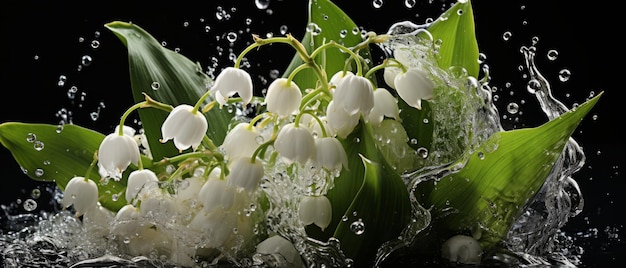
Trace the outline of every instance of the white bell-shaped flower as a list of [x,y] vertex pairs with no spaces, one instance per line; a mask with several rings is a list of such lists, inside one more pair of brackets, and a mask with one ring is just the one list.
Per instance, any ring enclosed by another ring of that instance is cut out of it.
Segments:
[[137,165],[140,157],[139,148],[132,137],[124,134],[120,136],[118,132],[115,132],[106,136],[101,143],[98,150],[98,165],[105,170],[108,176],[117,179],[121,178],[122,174],[131,163]]
[[140,215],[145,218],[158,219],[162,219],[171,218],[175,216],[176,212],[175,208],[176,208],[174,200],[170,194],[165,190],[157,187],[149,190],[144,194],[142,190],[141,202],[139,207]]
[[348,164],[347,155],[340,141],[333,137],[323,137],[315,139],[316,155],[314,159],[317,166],[323,167],[329,170],[341,170],[341,167],[348,168]]
[[421,110],[421,100],[428,100],[433,98],[433,91],[435,86],[434,82],[430,79],[426,70],[420,67],[411,67],[404,73],[397,75],[394,81],[398,95],[409,105],[413,107]]
[[111,232],[116,235],[122,237],[132,237],[139,233],[142,228],[143,228],[142,221],[140,221],[140,216],[139,211],[134,205],[128,204],[118,210],[115,216],[115,222],[112,226]]
[[335,95],[334,94],[336,88],[343,78],[347,77],[348,76],[354,75],[354,73],[347,71],[340,70],[333,75],[329,81],[329,85],[331,88],[331,94]]
[[290,81],[286,78],[277,78],[269,85],[265,99],[268,111],[277,114],[279,117],[284,118],[293,114],[298,111],[302,98],[302,94],[300,89],[294,81]]
[[203,206],[203,210],[209,214],[217,209],[222,209],[226,210],[230,209],[233,205],[235,198],[235,188],[228,184],[225,180],[217,179],[210,179],[204,183],[198,194],[198,200]]
[[73,207],[75,211],[75,216],[77,217],[81,216],[87,212],[92,210],[97,209],[98,197],[98,188],[95,182],[89,179],[78,176],[70,180],[65,187],[64,191],[64,195],[61,202],[64,208]]
[[354,114],[350,115],[342,108],[337,106],[334,101],[330,101],[327,107],[326,112],[326,118],[328,125],[328,129],[330,133],[334,136],[338,136],[342,138],[346,138],[354,129],[358,125],[359,121],[359,114]]
[[304,166],[315,154],[315,143],[314,138],[311,132],[307,127],[300,125],[297,128],[293,122],[285,125],[280,129],[278,134],[274,143],[274,148],[281,156],[285,163],[290,164],[294,162],[298,162]]
[[227,157],[231,160],[233,160],[243,156],[251,157],[259,145],[258,140],[260,137],[260,135],[254,126],[252,126],[248,123],[242,123],[238,123],[238,124],[227,133],[222,145]]
[[299,216],[301,221],[306,225],[315,224],[323,230],[330,224],[332,217],[332,206],[330,200],[325,196],[305,196],[301,201],[299,207]]
[[226,103],[230,97],[237,93],[242,100],[244,106],[248,104],[251,100],[253,95],[253,85],[251,77],[248,72],[239,68],[231,67],[227,67],[217,76],[211,89],[210,90],[214,92],[216,100],[222,105]]
[[163,139],[160,141],[164,143],[172,139],[173,139],[175,146],[181,151],[188,149],[190,146],[194,150],[199,146],[205,135],[208,128],[208,123],[206,117],[201,112],[197,111],[194,112],[194,107],[186,104],[181,104],[173,109],[165,120],[161,127]]
[[455,235],[443,243],[441,249],[442,258],[447,260],[453,263],[466,264],[480,264],[482,252],[482,248],[480,244],[477,240],[470,236],[460,235]]
[[134,200],[136,200],[138,196],[141,191],[147,191],[151,189],[158,188],[158,179],[156,175],[152,170],[146,169],[132,171],[128,178],[126,192],[125,196],[126,200],[130,203]]
[[374,105],[373,87],[371,82],[366,78],[362,76],[352,75],[347,75],[341,79],[334,92],[333,100],[338,107],[342,107],[349,115],[360,114],[367,116]]
[[264,170],[263,166],[260,161],[256,161],[253,163],[250,157],[242,157],[235,160],[231,165],[230,169],[230,173],[228,176],[228,182],[229,184],[243,189],[249,192],[256,190],[260,182],[264,175]]
[[374,106],[369,115],[369,122],[374,126],[378,126],[386,116],[387,117],[395,119],[399,119],[399,109],[397,104],[397,100],[387,89],[383,88],[377,88],[374,92]]
[[300,254],[291,242],[285,238],[279,235],[275,235],[270,237],[259,243],[256,247],[256,252],[259,254],[269,255],[270,254],[276,257],[281,257],[278,259],[276,259],[276,267],[293,267],[295,268],[304,267],[302,261]]
[[[383,78],[387,85],[393,89],[397,89],[396,88],[394,80],[395,80],[396,76],[402,73],[402,68],[394,66],[384,68]],[[409,49],[402,49],[396,48],[394,51],[394,59],[400,63],[408,68],[411,61],[414,57]]]
[[[132,127],[124,125],[123,124],[122,131],[125,135],[131,136],[129,137],[134,137],[136,133],[136,130]],[[114,132],[114,133],[118,133],[119,131],[119,125],[116,125]]]

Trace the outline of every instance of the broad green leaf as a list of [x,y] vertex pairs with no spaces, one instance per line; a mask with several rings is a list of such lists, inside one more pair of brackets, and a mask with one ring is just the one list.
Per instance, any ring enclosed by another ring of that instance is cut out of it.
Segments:
[[[432,225],[439,238],[445,239],[453,234],[464,233],[482,228],[481,244],[487,249],[493,246],[504,238],[511,225],[525,207],[526,203],[533,198],[543,184],[572,134],[580,122],[596,103],[602,94],[598,95],[574,109],[538,127],[504,131],[492,136],[484,146],[496,149],[475,151],[469,157],[466,163],[458,172],[454,172],[438,181],[427,181],[418,185],[417,197],[423,201],[424,207],[432,207],[433,221]],[[462,162],[456,162],[451,167],[462,165]]]
[[428,27],[428,31],[432,34],[434,40],[441,40],[441,45],[439,52],[438,64],[442,69],[446,69],[450,67],[461,67],[465,69],[468,75],[478,78],[479,72],[479,66],[478,59],[479,51],[475,33],[475,28],[473,12],[470,0],[465,1],[459,1],[444,13]]
[[[188,104],[193,106],[207,90],[207,85],[212,82],[199,65],[180,54],[163,47],[160,42],[143,29],[132,23],[115,21],[104,25],[110,30],[125,44],[128,50],[130,77],[134,100],[138,102],[145,100],[144,93],[157,101],[176,106],[180,104]],[[167,115],[164,111],[150,108],[138,110],[140,117],[147,136],[153,158],[158,161],[163,158],[178,154],[172,142],[161,144],[161,126]],[[209,123],[207,134],[217,145],[221,144],[227,132],[230,121],[235,112],[216,108],[205,114]],[[154,84],[158,82],[158,89],[153,89]]]
[[[61,126],[56,125],[13,122],[0,124],[0,141],[12,154],[14,158],[27,175],[33,180],[55,182],[63,190],[69,180],[76,176],[87,176],[98,184],[99,190],[99,200],[102,205],[115,212],[125,204],[124,193],[126,183],[125,179],[118,182],[112,180],[105,184],[99,184],[100,176],[96,165],[88,175],[87,171],[101,142],[104,138],[104,135],[95,131],[78,126],[69,124]],[[115,201],[110,197],[114,194],[119,194],[120,198]]]
[[[347,47],[351,47],[356,45],[363,41],[361,34],[356,24],[336,5],[329,0],[310,0],[309,3],[307,30],[301,42],[309,53],[323,44],[328,43],[332,40]],[[315,61],[324,67],[328,78],[337,72],[344,69],[348,54],[340,51],[334,47],[326,50],[322,56],[316,58]],[[315,88],[317,77],[312,70],[308,69],[297,74],[294,79],[301,89]],[[287,77],[295,68],[303,63],[302,59],[296,54],[285,72],[284,77]],[[360,55],[367,59],[371,59],[369,49],[360,50]],[[365,73],[369,66],[364,66]]]
[[[344,169],[339,177],[335,178],[333,187],[326,196],[332,201],[332,221],[323,234],[318,227],[308,226],[307,233],[312,237],[325,240],[332,236],[339,239],[342,249],[347,256],[355,260],[355,267],[365,267],[372,266],[377,249],[385,242],[396,238],[408,222],[411,210],[407,189],[399,174],[391,167],[378,149],[379,143],[374,137],[372,127],[368,124],[361,122],[353,132],[342,142],[347,153],[349,164],[349,170]],[[365,232],[361,234],[355,231],[353,222],[363,222]]]

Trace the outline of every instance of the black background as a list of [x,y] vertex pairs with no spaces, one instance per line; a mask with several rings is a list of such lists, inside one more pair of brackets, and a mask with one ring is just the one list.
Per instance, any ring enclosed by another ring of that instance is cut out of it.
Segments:
[[[289,33],[301,39],[306,23],[307,1],[269,0],[269,9],[259,9],[250,1],[214,1],[200,5],[196,2],[134,3],[97,2],[66,5],[53,1],[42,2],[20,1],[5,5],[0,11],[0,86],[2,90],[0,122],[14,121],[55,124],[59,122],[58,112],[63,108],[72,112],[72,122],[105,133],[110,132],[125,109],[132,105],[125,46],[102,25],[115,20],[131,21],[145,29],[166,46],[207,67],[215,58],[221,67],[232,65],[228,58],[228,50],[238,53],[251,41],[251,33],[280,35],[280,25],[287,25]],[[603,96],[573,136],[583,148],[587,157],[585,166],[575,175],[585,199],[585,209],[564,228],[584,250],[583,261],[585,267],[615,266],[624,261],[623,224],[625,179],[622,172],[624,145],[618,133],[623,124],[620,89],[617,85],[623,50],[619,45],[619,31],[616,15],[619,9],[606,3],[581,5],[562,0],[548,1],[504,1],[474,0],[473,6],[480,52],[485,53],[491,71],[492,85],[497,87],[498,104],[506,128],[533,127],[546,121],[535,100],[525,89],[525,82],[518,68],[524,62],[518,48],[523,45],[529,46],[533,37],[538,38],[536,63],[543,74],[551,83],[554,96],[569,107],[582,102],[593,93],[605,92]],[[356,1],[336,0],[337,4],[361,27],[381,33],[392,23],[405,20],[421,23],[438,15],[445,7],[440,0],[417,1],[413,8],[404,7],[405,0],[384,0],[381,8],[373,8],[374,1]],[[24,176],[8,150],[2,147],[0,153],[3,186],[0,192],[0,204],[7,204],[28,198],[32,189],[41,185]],[[250,61],[264,64],[252,67],[253,71],[267,78],[271,69],[283,70],[293,53],[284,48],[265,47],[261,52],[248,54]],[[508,115],[504,108],[510,100],[525,100],[521,107],[522,115]],[[226,33],[244,30],[232,47],[225,39]],[[67,98],[67,90],[74,85],[85,100]],[[573,76],[566,82],[558,82],[558,71],[569,69]],[[92,56],[93,63],[78,69],[84,55]],[[552,62],[545,56],[552,48],[559,52],[558,58]],[[57,86],[60,75],[65,75],[67,80],[64,86]],[[227,19],[219,19],[215,15],[223,11],[231,16]],[[254,77],[258,89],[264,86],[262,78]],[[99,110],[99,117],[95,121],[90,118],[90,113]],[[90,46],[93,39],[101,43],[97,49]],[[513,36],[507,41],[502,38],[508,30]]]

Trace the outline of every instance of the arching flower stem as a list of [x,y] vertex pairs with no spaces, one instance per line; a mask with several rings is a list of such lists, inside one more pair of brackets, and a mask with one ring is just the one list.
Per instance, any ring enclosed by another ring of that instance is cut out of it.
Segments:
[[324,126],[324,124],[315,113],[317,111],[313,110],[303,110],[297,115],[294,121],[296,128],[299,124],[300,119],[303,114],[308,114],[312,116],[318,123],[322,132],[322,137],[326,137],[328,136],[326,130]]
[[379,70],[383,70],[384,68],[391,67],[395,67],[400,68],[402,73],[403,73],[407,71],[407,67],[397,60],[393,58],[390,58],[386,59],[380,64],[371,68],[366,74],[365,77],[369,77],[369,76],[373,75],[373,73]]

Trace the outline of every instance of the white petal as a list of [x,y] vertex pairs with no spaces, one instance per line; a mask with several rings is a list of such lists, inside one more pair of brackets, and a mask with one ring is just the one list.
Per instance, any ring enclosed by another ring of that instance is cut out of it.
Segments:
[[182,151],[188,149],[190,146],[194,150],[198,147],[204,137],[208,128],[208,123],[205,116],[200,111],[193,112],[193,106],[182,104],[173,109],[165,120],[161,128],[163,138],[161,142],[166,142],[172,138],[176,147]]
[[374,105],[373,90],[372,83],[365,77],[355,75],[351,75],[343,78],[338,84],[334,94],[333,101],[335,101],[335,105],[342,107],[350,116],[359,113],[367,116]]
[[225,151],[228,158],[232,160],[244,156],[251,157],[259,145],[257,141],[259,134],[254,127],[247,123],[239,123],[231,130],[227,133],[222,146]]
[[260,180],[261,180],[264,174],[263,165],[259,161],[255,161],[253,164],[250,157],[242,157],[235,160],[231,168],[230,167],[231,172],[228,177],[228,183],[231,185],[242,188],[249,192],[256,190],[258,188]]
[[212,212],[219,208],[226,210],[230,209],[234,203],[235,195],[235,189],[229,185],[227,183],[225,180],[215,179],[210,179],[203,185],[198,194],[198,199],[204,207],[203,209],[208,213]]
[[89,211],[97,208],[98,196],[98,189],[96,183],[92,180],[77,176],[71,179],[67,184],[65,188],[64,195],[62,201],[62,205],[66,208],[73,205],[77,217],[82,215]]
[[409,68],[406,72],[397,76],[394,82],[399,96],[409,105],[417,109],[421,109],[421,100],[425,100],[432,99],[433,96],[434,84],[428,76],[428,73],[423,68]]
[[299,214],[300,218],[305,225],[313,224],[313,223],[319,227],[323,230],[329,225],[332,217],[332,206],[329,200],[326,196],[305,196],[300,203],[299,210]]
[[138,195],[143,189],[148,190],[153,189],[158,187],[158,179],[155,173],[147,168],[142,170],[136,170],[130,173],[128,178],[125,199],[126,197],[127,202],[131,202],[132,200],[136,199]]
[[302,94],[300,89],[294,81],[290,81],[287,85],[288,80],[285,78],[278,78],[272,82],[268,88],[266,97],[265,99],[267,103],[267,110],[278,115],[283,118],[291,115],[298,110],[302,99]]
[[358,125],[359,119],[359,114],[350,115],[343,109],[335,105],[334,101],[331,101],[328,106],[326,112],[326,117],[328,124],[329,129],[332,134],[338,136],[342,138],[346,138],[354,129]]
[[324,137],[322,138],[318,138],[315,140],[316,152],[315,162],[319,165],[330,170],[336,170],[341,169],[342,166],[348,169],[347,155],[341,143],[336,138],[332,137]]
[[378,126],[386,116],[387,117],[395,119],[399,119],[399,109],[397,103],[397,99],[388,91],[384,88],[377,88],[374,92],[374,98],[375,104],[372,110],[369,115],[369,122],[374,126]]
[[314,138],[310,130],[303,126],[296,127],[293,122],[282,127],[278,134],[274,143],[275,150],[282,156],[284,162],[290,164],[294,162],[298,162],[303,165],[315,155],[315,143]]
[[[250,101],[252,97],[253,93],[253,87],[252,80],[249,74],[245,71],[241,69],[232,67],[227,67],[217,76],[213,85],[210,91],[218,91],[223,98],[227,99],[232,96],[236,93],[241,97],[244,105],[247,105]],[[216,98],[218,96],[216,92]]]
[[139,148],[133,138],[127,135],[120,135],[117,133],[113,133],[106,136],[101,143],[98,150],[98,160],[100,165],[113,177],[121,176],[121,174],[131,163],[138,164],[139,156]]

